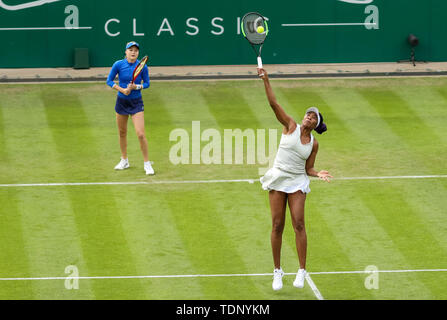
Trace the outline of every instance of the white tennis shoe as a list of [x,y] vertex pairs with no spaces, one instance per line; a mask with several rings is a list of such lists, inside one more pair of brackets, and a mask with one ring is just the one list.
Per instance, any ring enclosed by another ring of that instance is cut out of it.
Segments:
[[299,269],[297,273],[295,281],[293,283],[294,286],[298,288],[303,288],[304,286],[304,282],[306,274],[306,270],[304,269]]
[[125,159],[121,158],[120,162],[116,165],[114,169],[117,170],[123,170],[129,168],[130,165],[128,160],[127,158]]
[[148,162],[144,162],[144,169],[146,173],[146,175],[153,175],[155,174],[154,170],[151,165],[151,163],[149,160]]
[[274,291],[280,290],[283,286],[282,278],[284,275],[282,268],[278,269],[274,269],[273,276],[273,280],[272,287]]

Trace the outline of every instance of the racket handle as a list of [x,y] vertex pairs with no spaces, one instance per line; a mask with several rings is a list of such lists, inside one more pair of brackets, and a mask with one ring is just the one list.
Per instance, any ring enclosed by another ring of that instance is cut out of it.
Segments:
[[[259,69],[263,68],[262,61],[261,57],[259,56],[257,57],[258,69]],[[264,73],[258,75],[261,77],[265,76],[264,75]]]
[[260,56],[257,57],[258,68],[261,68],[259,69],[263,68],[262,60]]

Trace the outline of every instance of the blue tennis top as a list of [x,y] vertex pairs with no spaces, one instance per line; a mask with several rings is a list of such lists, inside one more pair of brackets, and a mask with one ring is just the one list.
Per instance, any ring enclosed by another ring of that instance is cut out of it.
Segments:
[[[119,86],[125,89],[132,80],[132,76],[135,68],[141,60],[138,60],[134,63],[129,63],[126,58],[115,62],[112,67],[107,79],[107,84],[111,87],[113,87],[115,83],[114,81],[117,74],[119,79]],[[147,65],[145,65],[142,72],[140,74],[135,80],[135,84],[140,84],[143,80],[143,89],[149,88],[150,84],[149,74]],[[132,90],[130,94],[127,96],[118,91],[118,97],[126,99],[133,99],[141,97],[141,90]]]

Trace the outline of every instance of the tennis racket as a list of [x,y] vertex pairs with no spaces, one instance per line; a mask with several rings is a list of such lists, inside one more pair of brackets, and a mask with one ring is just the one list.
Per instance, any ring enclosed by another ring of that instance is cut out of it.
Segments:
[[132,85],[136,79],[141,73],[148,60],[148,56],[144,56],[140,61],[138,65],[136,67],[133,73],[132,79],[132,83],[131,81]]
[[267,36],[269,31],[267,22],[265,17],[260,14],[256,12],[250,12],[245,14],[241,21],[241,30],[244,36],[248,41],[251,45],[257,57],[258,68],[263,68],[262,64],[261,53],[264,42]]

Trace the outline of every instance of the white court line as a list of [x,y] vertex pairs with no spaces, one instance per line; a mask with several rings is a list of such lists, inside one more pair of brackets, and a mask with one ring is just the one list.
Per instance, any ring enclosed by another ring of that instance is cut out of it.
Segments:
[[371,273],[399,273],[420,272],[447,272],[447,269],[419,269],[415,270],[377,270],[373,271],[369,270],[357,271],[344,271],[324,272],[310,272],[310,274],[317,275],[321,275],[342,274],[361,274],[366,273],[364,274]]
[[[207,274],[173,275],[153,275],[131,276],[85,276],[73,277],[69,276],[63,277],[32,277],[28,278],[24,277],[10,278],[0,278],[0,281],[27,281],[50,280],[66,280],[67,278],[71,279],[86,280],[109,279],[149,279],[153,278],[157,279],[164,278],[201,278],[224,277],[245,277],[268,276],[272,276],[272,273],[254,273],[250,274]],[[380,273],[401,273],[424,272],[447,272],[447,269],[416,269],[414,270],[388,270],[366,271],[365,270],[359,271],[344,271],[322,272],[306,272],[310,275],[324,275],[347,274],[357,274]],[[284,275],[296,275],[296,273],[284,273]]]
[[373,177],[375,176],[367,177],[345,177],[335,178],[332,180],[375,180],[396,179],[417,179],[438,178],[447,178],[447,175],[412,175],[408,176],[379,176]]
[[235,179],[233,180],[187,180],[157,181],[147,181],[125,182],[91,182],[67,183],[47,183],[25,184],[0,184],[0,187],[36,187],[59,186],[78,186],[101,185],[143,185],[166,184],[191,184],[214,183],[227,183],[244,182],[253,183],[259,179]]
[[43,30],[90,30],[94,28],[92,27],[18,27],[14,28],[0,28],[0,31],[24,31]]
[[[254,273],[252,274],[208,274],[186,275],[157,275],[135,276],[95,276],[87,277],[89,276],[69,277],[46,277],[24,278],[0,278],[0,281],[26,281],[59,280],[87,280],[110,279],[145,279],[178,278],[201,278],[224,277],[243,277],[266,276],[272,276],[272,273]],[[385,270],[369,271],[365,270],[361,271],[345,271],[323,272],[308,272],[306,275],[306,280],[318,300],[324,300],[323,296],[309,275],[318,275],[325,274],[329,275],[342,274],[353,274],[376,273],[374,272],[383,273],[398,273],[421,272],[447,272],[447,269],[420,269],[418,270]],[[284,273],[284,275],[296,275],[296,273]]]
[[306,280],[314,293],[314,294],[318,300],[324,300],[323,296],[322,295],[311,278],[309,274],[310,273],[306,273],[306,277],[305,275]]
[[300,27],[319,26],[373,26],[377,24],[375,23],[308,23],[306,24],[281,24],[281,26],[286,27]]
[[[123,182],[84,182],[62,183],[42,183],[20,184],[0,184],[0,188],[17,187],[42,187],[65,186],[80,186],[103,185],[145,185],[168,184],[195,184],[218,183],[231,183],[244,182],[252,184],[259,181],[259,177],[254,179],[233,179],[227,180],[223,179],[213,180],[187,180],[157,181],[145,181]],[[442,178],[447,178],[447,175],[414,175],[412,176],[389,176],[367,177],[343,177],[330,179],[335,181],[352,180],[376,180],[399,179],[419,179]],[[310,178],[313,180],[319,180],[316,178]]]

